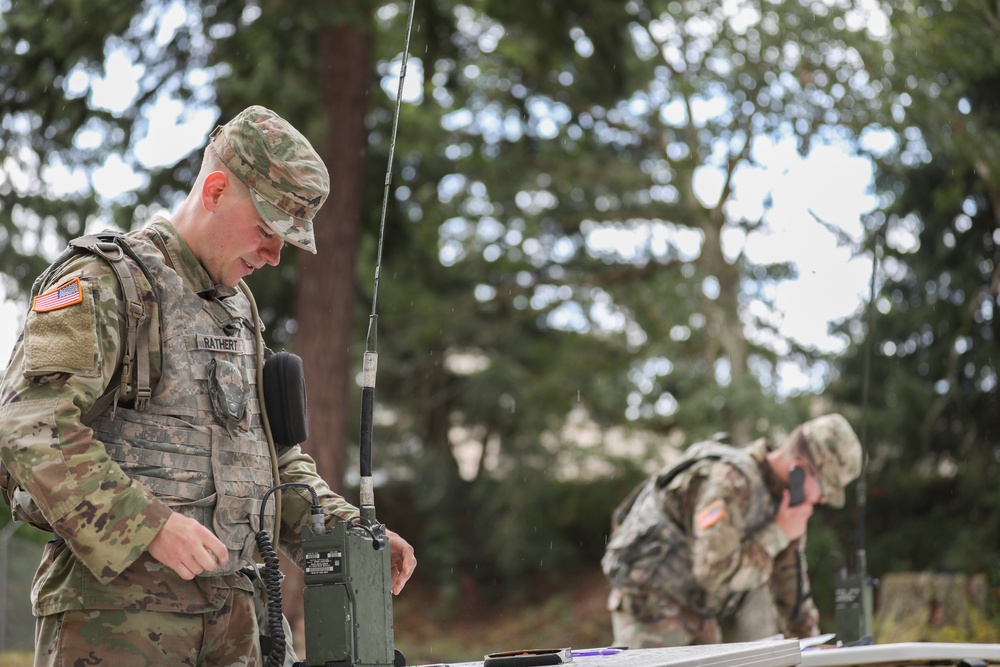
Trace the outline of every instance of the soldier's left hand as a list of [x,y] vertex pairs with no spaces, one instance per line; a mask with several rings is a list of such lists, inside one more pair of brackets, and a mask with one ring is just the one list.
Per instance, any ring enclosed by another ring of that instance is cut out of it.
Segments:
[[413,547],[404,539],[393,531],[387,529],[391,558],[392,590],[393,595],[399,594],[414,571],[417,563]]

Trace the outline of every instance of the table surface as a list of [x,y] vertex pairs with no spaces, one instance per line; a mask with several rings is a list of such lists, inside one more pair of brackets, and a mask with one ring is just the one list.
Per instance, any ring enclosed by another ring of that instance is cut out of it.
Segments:
[[[799,644],[797,640],[783,640],[779,641],[737,643],[682,647],[623,650],[613,655],[591,656],[574,656],[571,661],[563,664],[567,667],[793,667],[800,664]],[[483,667],[483,661],[450,664],[446,667]]]
[[910,642],[829,649],[816,649],[803,651],[801,664],[805,667],[842,667],[931,665],[954,665],[964,659],[980,659],[991,665],[1000,665],[1000,644]]
[[[1000,644],[942,643],[916,642],[837,648],[814,648],[801,651],[798,640],[773,640],[754,642],[682,647],[623,650],[612,655],[574,656],[571,661],[561,664],[567,667],[796,667],[901,667],[926,665],[949,666],[957,665],[963,660],[980,660],[991,666],[1000,667]],[[420,667],[483,667],[483,660],[443,665],[425,665]]]

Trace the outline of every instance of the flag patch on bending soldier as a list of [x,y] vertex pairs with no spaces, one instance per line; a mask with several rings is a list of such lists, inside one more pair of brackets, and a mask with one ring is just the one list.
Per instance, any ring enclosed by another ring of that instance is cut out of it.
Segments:
[[722,500],[716,500],[701,512],[697,517],[697,524],[700,529],[704,530],[714,525],[725,518],[726,514]]
[[68,282],[39,296],[35,297],[32,310],[36,312],[47,312],[60,309],[65,307],[79,303],[83,300],[83,292],[79,277]]

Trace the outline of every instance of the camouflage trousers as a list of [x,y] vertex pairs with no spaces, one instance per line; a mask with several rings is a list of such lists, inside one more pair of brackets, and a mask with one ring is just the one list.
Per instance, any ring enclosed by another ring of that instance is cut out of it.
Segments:
[[761,587],[748,592],[732,615],[721,618],[723,641],[727,643],[754,641],[772,637],[782,634],[782,630],[772,595],[767,587]]
[[110,610],[71,611],[40,617],[36,621],[36,639],[35,667],[72,667],[77,665],[121,667],[156,665],[219,666],[238,666],[257,667],[262,664],[258,641],[258,627],[252,597],[249,593],[234,589],[220,610],[199,614],[186,614],[167,612]]
[[608,604],[612,619],[615,646],[626,646],[631,649],[722,643],[722,634],[719,624],[715,618],[702,616],[669,600],[634,597],[613,589]]
[[633,597],[613,590],[609,599],[615,645],[642,648],[753,641],[779,635],[778,620],[772,597],[765,586],[747,593],[732,614],[721,618],[705,617],[668,600],[655,600],[644,597]]

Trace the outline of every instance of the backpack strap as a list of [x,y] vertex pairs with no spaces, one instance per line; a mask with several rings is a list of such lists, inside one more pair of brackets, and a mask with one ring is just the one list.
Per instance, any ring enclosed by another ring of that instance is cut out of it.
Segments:
[[706,455],[697,456],[681,461],[668,471],[658,476],[655,483],[657,489],[664,489],[680,474],[700,461],[711,460],[718,460],[723,457],[715,453]]
[[128,395],[135,391],[135,409],[141,411],[147,408],[151,396],[148,330],[149,322],[135,276],[125,259],[126,252],[146,273],[146,268],[123,239],[120,233],[106,232],[99,235],[88,235],[70,241],[70,247],[95,254],[107,261],[114,272],[122,288],[126,318],[125,339],[117,387],[113,381],[83,418],[84,423],[88,423],[121,395]]
[[123,291],[126,318],[125,343],[120,366],[117,373],[118,383],[112,381],[83,418],[83,423],[87,424],[102,412],[120,396],[135,392],[135,409],[142,410],[147,408],[151,396],[148,330],[149,325],[136,277],[125,259],[126,254],[140,268],[152,290],[153,282],[147,268],[124,239],[125,233],[112,230],[106,230],[97,234],[87,235],[71,240],[68,246],[50,266],[34,281],[31,292],[32,298],[38,295],[68,261],[85,252],[93,253],[105,260],[113,270]]
[[[636,485],[630,492],[614,509],[611,514],[611,523],[612,531],[617,530],[623,523],[643,490],[652,480],[647,478]],[[667,471],[656,476],[652,481],[656,489],[661,490],[670,484],[673,479],[699,461],[710,459],[718,459],[722,456],[710,454],[683,459]]]

